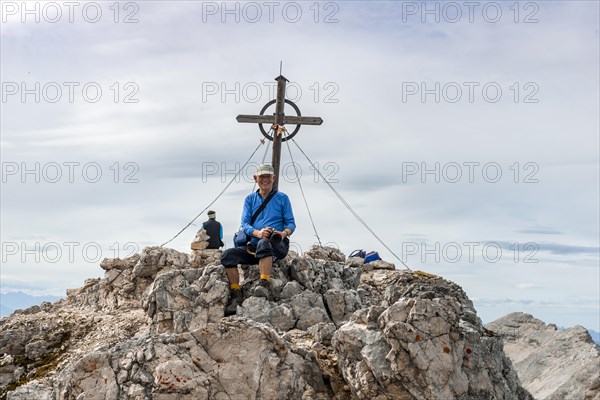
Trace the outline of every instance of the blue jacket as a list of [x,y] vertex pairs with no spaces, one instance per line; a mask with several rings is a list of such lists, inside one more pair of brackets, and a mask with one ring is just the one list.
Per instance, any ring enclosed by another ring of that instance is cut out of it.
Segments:
[[[259,230],[266,227],[271,227],[278,231],[282,231],[287,228],[293,233],[296,227],[290,200],[287,195],[279,191],[272,198],[265,208],[256,219],[253,225],[250,225],[250,221],[253,214],[260,206],[263,202],[263,198],[258,191],[250,194],[245,198],[241,221],[244,232],[251,237],[254,230]],[[259,239],[253,238],[256,242]]]

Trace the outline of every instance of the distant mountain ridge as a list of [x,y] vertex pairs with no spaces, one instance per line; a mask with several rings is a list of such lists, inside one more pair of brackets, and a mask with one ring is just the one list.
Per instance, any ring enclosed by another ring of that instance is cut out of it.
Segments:
[[21,309],[26,309],[32,306],[41,304],[42,302],[47,301],[52,303],[63,297],[50,295],[35,296],[27,294],[21,291],[0,293],[0,318],[7,316],[16,310]]
[[553,324],[546,324],[529,314],[521,313],[510,313],[485,326],[500,336],[504,342],[504,350],[511,360],[523,385],[536,399],[545,400],[571,399],[592,400],[600,400],[600,377],[598,373],[598,364],[600,360],[600,346],[593,342],[588,330],[581,326],[577,326],[561,330]]

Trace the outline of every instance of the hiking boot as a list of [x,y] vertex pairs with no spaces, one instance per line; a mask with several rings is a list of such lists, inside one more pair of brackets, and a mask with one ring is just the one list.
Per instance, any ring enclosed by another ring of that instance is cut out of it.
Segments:
[[254,289],[254,296],[259,297],[261,297],[265,298],[270,301],[272,300],[272,294],[270,281],[269,281],[265,279],[260,279],[257,286]]
[[225,308],[225,316],[228,316],[235,315],[237,311],[237,306],[242,304],[243,302],[243,297],[241,291],[242,290],[237,289],[235,290],[231,290],[230,295],[230,299],[228,303]]

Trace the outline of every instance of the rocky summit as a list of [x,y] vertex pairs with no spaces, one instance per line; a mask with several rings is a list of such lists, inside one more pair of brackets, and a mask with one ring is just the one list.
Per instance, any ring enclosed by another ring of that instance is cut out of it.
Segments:
[[[100,266],[106,271],[103,279],[90,279],[79,289],[68,291],[66,299],[30,308],[0,320],[0,392],[3,398],[14,400],[110,399],[163,400],[190,399],[320,399],[519,400],[534,399],[523,387],[503,349],[502,339],[483,326],[470,300],[458,285],[431,274],[393,269],[393,263],[379,263],[367,267],[360,258],[347,258],[337,249],[314,247],[300,257],[291,251],[286,259],[276,262],[271,279],[273,299],[252,296],[260,276],[257,265],[240,265],[243,301],[235,316],[223,317],[229,291],[225,271],[214,255],[182,253],[168,248],[148,247],[141,254],[125,259],[105,259]],[[205,251],[196,244],[195,252]]]
[[509,314],[487,325],[487,327],[503,337],[505,351],[513,363],[524,386],[537,400],[600,400],[600,347],[594,342],[586,329],[580,326],[559,330],[555,324],[546,324],[531,315],[519,312]]

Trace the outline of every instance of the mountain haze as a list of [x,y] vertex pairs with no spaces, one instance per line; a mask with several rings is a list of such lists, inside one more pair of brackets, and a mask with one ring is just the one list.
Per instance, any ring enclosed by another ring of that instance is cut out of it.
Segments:
[[45,301],[50,302],[55,302],[62,297],[49,295],[36,296],[27,294],[21,291],[0,293],[0,318],[6,316],[19,309],[25,309],[40,304]]

